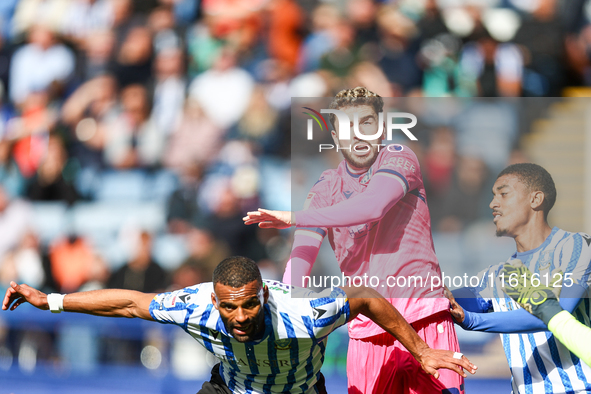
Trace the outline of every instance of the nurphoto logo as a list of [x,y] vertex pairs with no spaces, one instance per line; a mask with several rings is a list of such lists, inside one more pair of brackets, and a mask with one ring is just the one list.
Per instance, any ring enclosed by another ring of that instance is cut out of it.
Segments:
[[[401,130],[412,142],[418,139],[408,130],[417,125],[417,120],[416,116],[410,113],[402,112],[388,112],[386,115],[386,122],[384,122],[384,112],[378,113],[378,126],[375,134],[365,134],[359,131],[359,117],[358,113],[354,113],[353,123],[347,114],[343,111],[335,109],[321,109],[319,114],[319,112],[309,107],[302,107],[311,112],[302,112],[311,117],[307,121],[307,140],[313,140],[314,120],[323,132],[332,130],[328,126],[322,114],[334,114],[338,122],[338,130],[337,132],[339,140],[351,140],[351,125],[352,125],[354,136],[360,140],[369,141],[376,140],[384,133],[384,123],[386,128],[386,140],[391,141],[394,130]],[[319,151],[335,148],[332,144],[319,144]],[[399,123],[395,122],[400,119],[409,119],[411,122]],[[378,145],[385,146],[383,143]]]

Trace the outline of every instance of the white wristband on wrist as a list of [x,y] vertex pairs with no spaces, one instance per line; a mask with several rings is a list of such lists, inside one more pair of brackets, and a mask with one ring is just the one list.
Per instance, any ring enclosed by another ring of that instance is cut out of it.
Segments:
[[63,311],[64,310],[63,305],[63,300],[65,296],[64,294],[53,293],[47,295],[47,300],[49,307],[50,311],[53,313],[59,313]]

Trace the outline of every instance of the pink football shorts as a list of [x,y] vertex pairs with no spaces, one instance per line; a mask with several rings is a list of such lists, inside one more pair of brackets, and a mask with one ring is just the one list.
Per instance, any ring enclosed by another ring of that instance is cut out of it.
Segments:
[[[401,393],[424,394],[464,394],[464,378],[449,369],[439,369],[439,378],[437,379],[423,371],[420,365],[408,351],[394,337],[387,333],[383,333],[372,337],[357,339],[350,339],[347,358],[348,394],[366,394]],[[449,350],[459,352],[459,346],[452,318],[448,311],[443,311],[411,324],[418,334],[431,348]]]

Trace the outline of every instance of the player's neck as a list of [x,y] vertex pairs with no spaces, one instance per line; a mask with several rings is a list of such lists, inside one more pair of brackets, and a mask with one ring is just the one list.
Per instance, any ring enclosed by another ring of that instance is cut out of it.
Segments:
[[529,222],[514,238],[516,245],[517,251],[521,253],[535,249],[542,245],[551,233],[552,229],[544,219],[541,223]]

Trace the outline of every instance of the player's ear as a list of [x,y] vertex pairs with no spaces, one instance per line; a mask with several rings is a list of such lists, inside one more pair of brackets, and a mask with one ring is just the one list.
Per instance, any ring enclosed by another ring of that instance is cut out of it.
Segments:
[[532,209],[536,211],[542,209],[542,204],[543,204],[545,200],[545,196],[543,192],[541,191],[535,191],[531,193],[531,205]]
[[333,129],[331,132],[331,136],[335,145],[340,147],[340,145],[338,137],[338,133]]
[[216,296],[214,292],[213,293],[212,291],[211,296],[212,303],[216,309],[219,309],[217,304],[217,300]]
[[265,305],[268,301],[269,295],[269,289],[267,285],[265,284],[263,284],[263,289],[264,303]]

